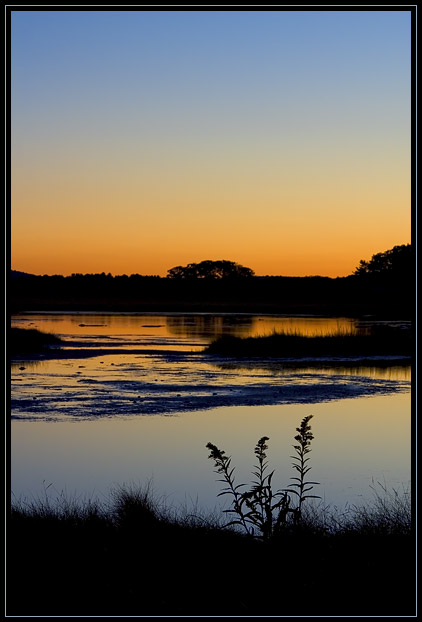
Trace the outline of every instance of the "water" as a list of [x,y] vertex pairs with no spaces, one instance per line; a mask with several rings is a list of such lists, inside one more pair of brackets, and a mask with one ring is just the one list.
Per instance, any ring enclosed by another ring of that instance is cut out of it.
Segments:
[[314,492],[337,507],[371,498],[371,487],[379,482],[391,488],[406,486],[410,478],[410,367],[398,365],[378,366],[376,361],[365,367],[350,362],[317,368],[307,365],[295,368],[261,359],[248,364],[204,357],[201,348],[222,333],[245,336],[270,333],[281,328],[305,334],[325,334],[338,330],[354,333],[359,327],[356,321],[346,318],[329,318],[215,315],[54,314],[22,314],[13,318],[12,325],[39,329],[60,335],[65,341],[69,357],[12,364],[12,489],[15,497],[56,496],[64,490],[67,496],[106,499],[112,485],[146,484],[151,478],[155,490],[172,504],[209,509],[216,507],[219,488],[205,444],[210,441],[232,456],[239,482],[249,482],[254,459],[253,449],[260,436],[270,436],[268,455],[276,487],[284,487],[292,481],[291,456],[295,429],[305,415],[313,414],[312,478],[322,483]]

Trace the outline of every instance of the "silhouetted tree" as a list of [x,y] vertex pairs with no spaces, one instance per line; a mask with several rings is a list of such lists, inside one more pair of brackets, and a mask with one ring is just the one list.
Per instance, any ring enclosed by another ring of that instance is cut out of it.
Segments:
[[389,250],[379,253],[373,255],[370,261],[360,260],[360,264],[355,270],[353,274],[359,276],[368,275],[391,276],[409,276],[414,271],[414,258],[411,244],[396,246]]
[[214,261],[210,260],[206,260],[199,263],[191,263],[186,266],[177,266],[168,270],[167,278],[183,278],[181,279],[197,278],[201,279],[208,278],[212,279],[235,278],[246,278],[254,276],[253,270],[231,261],[223,260]]

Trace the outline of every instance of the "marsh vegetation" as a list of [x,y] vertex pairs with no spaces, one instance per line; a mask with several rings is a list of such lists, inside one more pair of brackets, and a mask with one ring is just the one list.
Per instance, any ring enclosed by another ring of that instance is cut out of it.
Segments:
[[300,521],[264,540],[240,533],[233,527],[226,528],[220,517],[202,515],[199,511],[177,512],[164,506],[149,490],[115,490],[111,505],[107,507],[95,502],[68,501],[62,496],[59,504],[52,506],[48,502],[18,503],[13,508],[8,531],[7,615],[25,616],[152,615],[272,616],[317,615],[390,616],[413,615],[415,608],[415,543],[411,527],[409,497],[395,492],[376,497],[374,505],[354,508],[339,516],[320,506],[304,508]]
[[7,343],[11,356],[41,351],[45,351],[50,345],[59,345],[63,343],[62,339],[52,333],[48,333],[35,329],[27,329],[16,327],[11,327],[9,334]]
[[[340,510],[315,497],[323,494],[309,475],[310,419],[302,419],[294,441],[292,473],[279,465],[275,473],[269,466],[277,454],[276,435],[285,417],[269,430],[260,410],[251,444],[246,444],[247,470],[252,465],[252,483],[243,486],[220,444],[233,454],[239,473],[243,471],[243,454],[235,452],[239,434],[239,419],[224,411],[220,428],[214,426],[218,415],[213,412],[212,441],[207,448],[230,493],[221,497],[230,501],[226,513],[203,511],[199,506],[176,508],[157,496],[152,487],[117,487],[100,500],[55,493],[52,485],[45,486],[45,494],[32,500],[21,496],[13,500],[7,535],[7,614],[18,616],[269,616],[370,616],[413,615],[415,599],[415,540],[412,528],[410,493],[374,484],[373,504],[352,505]],[[54,368],[54,360],[44,363],[50,378],[56,378],[61,391],[50,391],[43,371],[15,375],[17,393],[22,399],[22,413],[49,415],[47,404],[58,394],[50,413],[64,412],[67,416],[92,413],[103,398],[111,415],[122,413],[126,403],[122,398],[130,385],[129,413],[141,413],[138,396],[148,389],[150,404],[154,393],[162,409],[164,389],[182,393],[182,381],[192,389],[204,375],[193,374],[185,360],[184,375],[180,374],[182,357],[179,351],[174,358],[159,358],[165,383],[155,382],[160,376],[150,357],[130,359],[122,366],[119,357],[93,359],[91,367],[68,361],[69,366]],[[75,458],[86,481],[91,462],[96,473],[102,470],[106,481],[124,481],[116,469],[130,456],[131,470],[137,464],[128,438],[134,439],[135,451],[157,470],[159,462],[174,465],[177,479],[179,456],[190,456],[188,447],[202,437],[203,427],[192,420],[170,437],[179,450],[173,454],[171,443],[156,445],[154,434],[128,419],[124,425],[131,430],[121,437],[117,423],[107,433],[97,420],[93,436],[85,425],[50,426],[64,437],[61,446],[46,422],[42,434],[22,431],[24,452],[20,455],[19,470],[32,474],[42,461],[44,470],[48,451],[60,456],[51,471],[66,464],[67,474],[76,470]],[[55,314],[53,323],[43,319],[41,326],[54,326],[64,338],[76,342],[85,334],[100,341],[114,334],[104,319],[96,316],[68,318],[68,334]],[[393,344],[413,350],[411,332],[380,330],[368,338],[391,355]],[[284,337],[298,340],[291,351],[309,353],[311,345],[319,356],[331,342],[331,334],[309,338],[292,333]],[[360,452],[355,451],[360,471],[371,474],[365,461],[372,448],[362,440],[362,426],[369,422],[367,413],[357,424]],[[199,344],[216,332],[187,316],[190,331],[182,338]],[[145,342],[152,337],[151,318],[126,318],[120,332],[126,335],[129,320],[135,322]],[[219,369],[217,378],[236,390],[247,381],[256,392],[257,374],[235,377],[239,387]],[[287,377],[270,373],[264,382],[288,393]],[[169,338],[186,330],[183,318],[169,318]],[[51,448],[34,451],[35,461],[25,462],[41,436]],[[300,384],[296,394],[316,396],[317,386]],[[223,389],[212,376],[208,390],[215,400]],[[84,464],[81,444],[72,437],[79,432],[91,461]],[[188,353],[193,366],[212,357]],[[326,443],[328,450],[341,440],[343,428]],[[336,429],[342,406],[336,401],[332,427]],[[347,334],[337,335],[344,356]],[[362,353],[360,334],[349,337]],[[118,447],[125,450],[114,463],[110,458]],[[36,399],[23,400],[25,391],[35,391]],[[30,331],[20,329],[27,348]],[[378,439],[378,427],[372,435],[368,424],[367,437]],[[207,464],[204,438],[200,459]],[[78,411],[72,399],[77,392],[81,405]],[[372,449],[386,454],[386,443]],[[162,331],[163,317],[153,320]],[[127,368],[136,377],[128,384]],[[156,436],[162,439],[169,436],[160,429]],[[339,468],[351,469],[347,458]],[[20,317],[20,321],[33,322],[35,317]],[[185,472],[179,479],[184,483],[190,478]],[[108,391],[94,392],[92,386],[99,387]],[[187,467],[198,472],[196,462]],[[319,480],[320,461],[314,477]],[[291,377],[295,388],[298,377]],[[352,380],[356,391],[358,378]]]
[[413,333],[409,328],[404,329],[385,326],[376,326],[366,333],[357,333],[335,332],[323,335],[302,335],[295,332],[275,332],[271,335],[247,337],[224,336],[214,341],[205,348],[205,353],[223,355],[221,356],[282,357],[331,356],[337,357],[360,356],[399,356],[408,357],[412,355],[414,344]]
[[[142,488],[113,488],[108,502],[70,500],[62,493],[52,501],[46,486],[44,498],[14,501],[9,522],[7,613],[16,616],[87,616],[91,615],[134,616],[242,616],[347,615],[370,616],[413,615],[415,599],[415,557],[409,492],[374,488],[374,503],[369,506],[351,507],[340,514],[321,504],[308,501],[308,492],[317,482],[306,482],[311,439],[310,416],[303,419],[297,431],[293,466],[298,476],[290,487],[273,494],[271,483],[273,472],[267,473],[267,437],[262,437],[255,446],[256,478],[249,492],[239,493],[241,485],[235,485],[230,459],[212,443],[207,446],[233,500],[230,511],[237,519],[227,521],[220,515],[205,515],[197,508],[176,510],[157,497],[150,484]],[[289,503],[292,492],[296,494],[296,504]],[[389,599],[379,597],[387,592]]]

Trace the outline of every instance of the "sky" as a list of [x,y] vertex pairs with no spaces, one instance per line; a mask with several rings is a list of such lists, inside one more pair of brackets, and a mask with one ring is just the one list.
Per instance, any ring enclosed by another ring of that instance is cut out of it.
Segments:
[[11,10],[11,268],[35,274],[109,273],[165,275],[171,267],[209,259],[234,261],[253,269],[257,275],[309,276],[345,276],[374,254],[411,241],[411,64],[410,11],[202,10],[75,10]]

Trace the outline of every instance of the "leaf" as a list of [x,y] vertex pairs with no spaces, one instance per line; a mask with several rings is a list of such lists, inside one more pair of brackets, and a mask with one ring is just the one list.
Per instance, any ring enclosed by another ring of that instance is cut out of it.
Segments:
[[260,527],[261,523],[261,521],[255,517],[255,515],[251,513],[244,515],[247,520],[252,524],[257,526]]
[[300,494],[295,490],[290,490],[289,492],[294,494],[298,496],[299,498],[300,496]]
[[268,480],[268,486],[272,485],[271,484],[272,478],[274,474],[275,470],[274,470],[267,476]]

